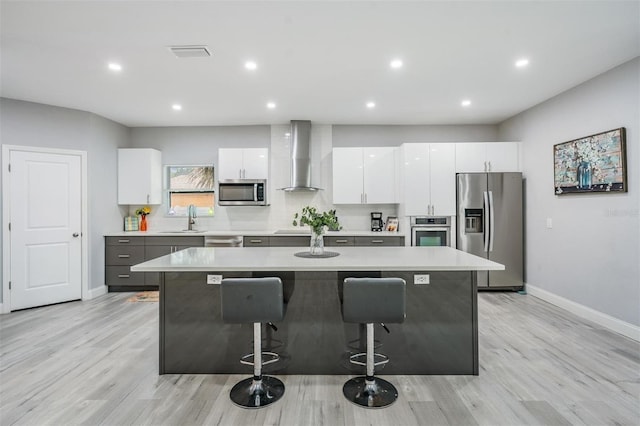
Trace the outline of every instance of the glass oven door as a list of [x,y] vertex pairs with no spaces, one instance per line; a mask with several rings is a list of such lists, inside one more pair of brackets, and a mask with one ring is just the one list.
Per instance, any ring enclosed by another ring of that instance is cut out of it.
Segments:
[[412,227],[412,246],[450,246],[450,237],[451,227]]

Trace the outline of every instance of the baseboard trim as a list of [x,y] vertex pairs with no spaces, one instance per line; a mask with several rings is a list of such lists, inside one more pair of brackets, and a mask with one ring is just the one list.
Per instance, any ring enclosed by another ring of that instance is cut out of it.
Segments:
[[105,284],[103,286],[91,289],[89,289],[87,296],[84,300],[89,300],[97,297],[107,293],[108,292],[108,288]]
[[532,285],[526,284],[526,293],[566,310],[584,319],[589,320],[603,327],[629,338],[640,342],[640,327],[634,325],[598,311]]

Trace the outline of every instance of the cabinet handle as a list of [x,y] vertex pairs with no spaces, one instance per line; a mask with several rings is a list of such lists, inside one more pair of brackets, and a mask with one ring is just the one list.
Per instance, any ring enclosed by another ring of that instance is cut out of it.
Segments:
[[119,273],[118,278],[130,278],[130,275],[128,274],[120,274]]
[[121,243],[128,243],[131,241],[127,239],[119,239],[118,242]]
[[384,243],[384,240],[371,240],[371,243],[377,244]]
[[348,243],[348,240],[346,239],[338,239],[334,241],[337,243]]
[[130,258],[130,255],[128,254],[120,254],[119,253],[118,258]]
[[490,173],[492,168],[491,161],[488,161],[488,170]]
[[250,240],[250,243],[262,243],[262,240]]
[[150,196],[148,193],[146,199],[147,197],[147,204],[151,203],[150,202]]
[[246,178],[246,169],[242,169],[243,178]]
[[364,202],[366,205],[367,201],[367,193],[364,193]]

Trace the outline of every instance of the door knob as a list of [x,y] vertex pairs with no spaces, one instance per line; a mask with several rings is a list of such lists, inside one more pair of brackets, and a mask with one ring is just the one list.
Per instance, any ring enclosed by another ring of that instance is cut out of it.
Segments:
[[78,233],[74,233],[71,235],[75,238],[79,237],[80,234]]

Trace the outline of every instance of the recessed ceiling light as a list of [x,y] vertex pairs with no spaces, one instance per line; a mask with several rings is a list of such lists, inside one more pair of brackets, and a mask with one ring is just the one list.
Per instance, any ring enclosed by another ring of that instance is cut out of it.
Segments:
[[253,70],[257,69],[257,63],[253,61],[246,61],[244,67],[249,70]]
[[529,64],[529,60],[525,58],[523,58],[516,61],[515,64],[516,67],[521,68],[525,67]]
[[276,104],[273,102],[268,102],[266,106],[268,106],[266,107],[270,109],[274,109],[276,108]]
[[395,59],[390,62],[390,67],[396,69],[402,68],[403,64],[402,60],[398,59]]
[[471,105],[471,101],[467,99],[463,100],[462,100],[461,104],[463,107],[467,107]]
[[366,105],[367,108],[371,109],[375,108],[376,105],[375,102],[367,102]]
[[122,70],[122,66],[120,64],[111,62],[113,63],[111,63],[108,64],[108,68],[113,71],[117,71],[117,72]]
[[173,104],[172,107],[173,110],[178,111],[182,110],[182,105],[178,104]]

